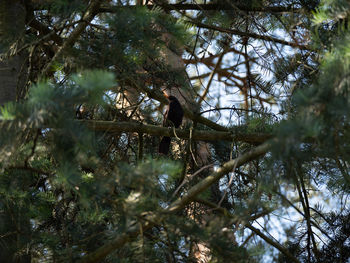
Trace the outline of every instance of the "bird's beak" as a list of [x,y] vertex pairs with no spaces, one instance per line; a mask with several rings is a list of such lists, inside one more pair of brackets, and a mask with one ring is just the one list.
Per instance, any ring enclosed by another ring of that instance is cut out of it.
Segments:
[[163,95],[168,99],[169,99],[169,95],[163,90]]

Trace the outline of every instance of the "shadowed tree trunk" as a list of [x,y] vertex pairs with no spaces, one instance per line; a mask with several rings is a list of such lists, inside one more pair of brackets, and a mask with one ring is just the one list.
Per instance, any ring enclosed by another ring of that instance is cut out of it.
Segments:
[[24,85],[26,69],[24,55],[16,54],[19,42],[19,40],[23,35],[25,27],[26,9],[23,1],[19,0],[0,0],[0,55],[1,53],[0,62],[0,105],[10,101],[14,101],[16,98],[17,91],[21,89]]
[[[16,100],[17,91],[23,88],[26,80],[26,59],[22,52],[16,52],[20,47],[21,39],[23,36],[25,28],[26,10],[24,1],[18,0],[1,0],[0,3],[0,105]],[[16,207],[8,200],[0,200],[0,231],[1,235],[0,244],[0,261],[6,263],[27,263],[31,262],[29,251],[25,244],[28,244],[30,236],[30,225],[29,221],[21,219],[21,214],[26,212],[26,208]]]

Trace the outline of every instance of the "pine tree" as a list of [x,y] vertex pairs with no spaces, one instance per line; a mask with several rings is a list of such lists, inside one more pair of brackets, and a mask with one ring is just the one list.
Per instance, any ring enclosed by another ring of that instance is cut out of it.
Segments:
[[[345,200],[350,188],[349,159],[349,55],[348,2],[339,0],[309,1],[164,1],[127,1],[79,0],[31,1],[2,1],[0,5],[0,105],[0,262],[337,262],[349,261],[348,228],[349,208]],[[178,97],[186,117],[181,128],[163,127],[163,108],[168,102],[162,92]],[[158,154],[158,144],[163,136],[173,137],[168,156]]]

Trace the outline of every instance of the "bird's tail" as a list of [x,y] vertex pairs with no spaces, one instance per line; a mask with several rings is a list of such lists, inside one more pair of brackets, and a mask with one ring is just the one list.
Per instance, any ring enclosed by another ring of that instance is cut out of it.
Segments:
[[162,154],[166,155],[168,154],[170,145],[171,139],[170,137],[163,137],[159,145],[159,150],[158,152]]

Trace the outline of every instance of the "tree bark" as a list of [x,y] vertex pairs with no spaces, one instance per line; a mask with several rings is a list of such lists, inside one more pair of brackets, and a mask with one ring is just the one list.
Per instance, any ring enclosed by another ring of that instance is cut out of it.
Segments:
[[10,101],[15,101],[17,91],[23,87],[25,78],[25,61],[24,56],[20,54],[16,54],[16,45],[23,34],[25,29],[25,25],[26,9],[23,1],[17,0],[0,0],[0,54],[2,54],[0,58],[0,105]]
[[[26,79],[26,61],[24,53],[17,53],[18,45],[24,33],[25,28],[26,8],[23,0],[0,0],[0,106],[11,101],[15,101],[17,92],[24,87]],[[26,252],[25,248],[29,241],[31,225],[29,221],[21,219],[21,213],[25,213],[21,207],[13,207],[11,203],[0,199],[0,207],[2,207],[0,214],[0,220],[1,224],[0,229],[1,242],[0,247],[0,254],[1,262],[8,263],[31,263],[31,258],[30,254]]]

